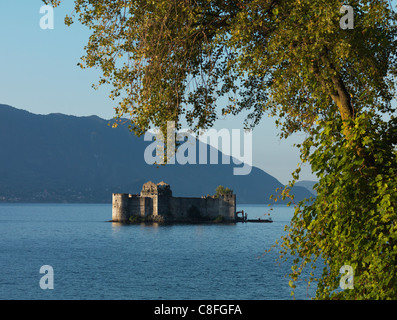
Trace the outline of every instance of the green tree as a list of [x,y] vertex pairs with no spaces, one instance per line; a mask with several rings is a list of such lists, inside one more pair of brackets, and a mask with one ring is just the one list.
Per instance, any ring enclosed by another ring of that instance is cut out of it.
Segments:
[[[228,1],[190,0],[171,1],[167,0],[75,0],[75,12],[65,20],[68,25],[76,18],[92,30],[80,67],[98,67],[103,71],[99,84],[108,83],[113,85],[111,98],[117,100],[116,117],[130,116],[132,131],[139,135],[155,125],[165,131],[167,121],[178,121],[185,117],[192,129],[209,128],[219,115],[235,114],[248,109],[245,127],[254,127],[266,113],[276,117],[283,138],[297,132],[304,132],[307,139],[300,145],[302,162],[308,162],[319,178],[316,198],[312,203],[302,202],[296,205],[295,214],[281,243],[282,256],[294,256],[291,287],[305,266],[316,267],[319,257],[324,263],[323,273],[318,280],[317,298],[397,298],[397,276],[396,207],[397,201],[396,160],[397,122],[391,102],[395,96],[396,58],[396,15],[390,7],[388,0],[349,1],[354,10],[354,30],[342,30],[340,26],[342,0],[232,0]],[[354,289],[338,291],[340,266],[350,264],[355,270]],[[299,168],[293,175],[291,186],[299,176]],[[289,196],[289,188],[285,188],[283,197]],[[217,106],[223,103],[221,111]]]
[[231,195],[233,194],[233,190],[227,187],[225,188],[224,186],[220,185],[216,188],[215,193],[216,191],[215,196],[217,197],[225,195]]

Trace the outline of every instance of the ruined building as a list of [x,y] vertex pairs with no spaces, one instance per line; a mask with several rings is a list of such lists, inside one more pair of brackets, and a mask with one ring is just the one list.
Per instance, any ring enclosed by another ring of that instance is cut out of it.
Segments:
[[173,197],[171,189],[169,185],[163,182],[156,184],[150,181],[143,185],[142,189],[140,194],[122,194],[118,193],[112,195],[112,221],[123,222],[127,222],[131,216],[150,217],[154,221],[177,221],[206,220],[212,220],[220,217],[225,221],[236,221],[236,194],[213,196],[204,196],[200,198],[180,197]]

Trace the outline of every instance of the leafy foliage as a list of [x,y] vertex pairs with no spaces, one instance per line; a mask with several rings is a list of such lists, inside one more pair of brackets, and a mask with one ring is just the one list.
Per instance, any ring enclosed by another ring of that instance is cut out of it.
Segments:
[[227,187],[225,188],[224,186],[220,185],[216,188],[215,193],[216,191],[215,196],[217,197],[225,195],[231,195],[233,194],[233,190]]
[[[286,258],[291,254],[294,258],[294,264],[290,275],[292,279],[291,288],[295,287],[294,283],[300,276],[304,267],[309,264],[314,270],[319,265],[318,258],[323,261],[324,265],[321,277],[317,280],[312,273],[311,281],[318,281],[317,298],[370,299],[388,299],[397,297],[397,172],[397,155],[395,149],[397,128],[396,118],[392,117],[388,122],[383,121],[380,117],[374,114],[363,114],[356,118],[350,139],[346,140],[340,134],[342,123],[340,119],[331,119],[321,122],[313,131],[313,135],[304,142],[301,147],[303,161],[308,161],[320,179],[316,186],[317,198],[311,203],[303,201],[296,206],[295,213],[290,226],[286,227],[287,235],[283,237],[281,255]],[[339,268],[344,265],[351,265],[354,270],[354,288],[338,292],[339,282]],[[356,146],[359,141],[365,141],[364,147],[372,149],[375,164],[371,167],[366,166],[363,159],[356,154]]]
[[[81,67],[100,67],[103,75],[99,82],[113,84],[112,99],[120,99],[116,112],[117,117],[130,116],[132,129],[138,136],[153,126],[160,127],[166,135],[166,121],[179,122],[184,116],[194,130],[210,127],[219,115],[234,114],[248,110],[245,127],[254,127],[265,113],[275,116],[283,138],[295,132],[304,132],[307,138],[300,147],[302,162],[309,162],[319,178],[317,197],[312,203],[301,202],[296,207],[295,214],[282,243],[282,256],[295,255],[291,286],[306,265],[315,266],[315,261],[321,257],[326,264],[318,283],[317,298],[396,298],[396,187],[396,120],[391,102],[395,97],[397,18],[386,0],[356,0],[348,2],[354,9],[354,30],[343,30],[339,27],[341,0],[256,0],[238,1],[182,0],[178,1],[160,0],[75,0],[75,17],[92,30]],[[339,267],[349,263],[355,270],[355,289],[337,292]],[[293,175],[292,185],[299,176],[299,168]],[[65,19],[68,24],[74,22],[72,16]],[[290,193],[288,187],[284,192],[284,197]]]

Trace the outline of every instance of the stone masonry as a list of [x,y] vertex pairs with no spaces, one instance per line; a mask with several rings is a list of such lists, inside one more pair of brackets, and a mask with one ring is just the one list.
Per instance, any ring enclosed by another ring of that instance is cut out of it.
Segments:
[[202,220],[212,220],[220,216],[226,221],[232,222],[236,221],[236,194],[216,196],[204,196],[200,198],[186,197],[173,197],[170,186],[164,182],[156,184],[150,181],[143,185],[142,189],[140,194],[114,193],[112,196],[112,221],[119,222],[128,222],[131,216],[152,217],[154,221],[161,220],[188,222],[198,215]]

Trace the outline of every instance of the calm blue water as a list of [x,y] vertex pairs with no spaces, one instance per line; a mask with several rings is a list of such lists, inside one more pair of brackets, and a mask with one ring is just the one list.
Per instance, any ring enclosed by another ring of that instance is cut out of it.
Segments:
[[[121,225],[105,221],[111,220],[111,205],[84,204],[0,204],[0,299],[184,299],[239,299],[243,300],[270,299],[291,299],[287,275],[291,267],[286,263],[280,264],[275,260],[278,255],[277,250],[263,255],[284,232],[284,227],[292,216],[293,208],[276,206],[271,214],[274,222],[270,224],[240,223],[233,225],[175,225],[167,226],[145,225]],[[51,265],[54,271],[54,289],[42,290],[39,285],[40,278],[44,276],[39,272],[42,265]],[[246,210],[249,218],[256,218],[268,210],[268,206],[244,205],[237,208]],[[313,289],[301,284],[295,294],[297,299],[308,299],[313,293]]]

